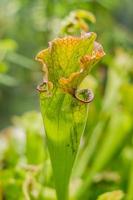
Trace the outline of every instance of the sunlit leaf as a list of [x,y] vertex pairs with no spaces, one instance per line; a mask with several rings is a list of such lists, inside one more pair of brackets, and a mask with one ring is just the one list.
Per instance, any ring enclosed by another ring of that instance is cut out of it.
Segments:
[[124,196],[124,193],[122,191],[118,190],[117,191],[109,192],[108,192],[99,196],[97,200],[122,200]]

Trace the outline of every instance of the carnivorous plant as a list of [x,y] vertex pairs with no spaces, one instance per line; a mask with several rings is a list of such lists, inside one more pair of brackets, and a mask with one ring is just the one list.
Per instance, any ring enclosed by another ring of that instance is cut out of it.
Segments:
[[58,200],[69,200],[69,182],[72,169],[78,150],[80,142],[81,136],[84,131],[88,114],[88,107],[89,103],[93,100],[94,96],[89,85],[86,80],[86,78],[91,69],[105,54],[102,47],[96,40],[96,34],[92,32],[83,34],[79,37],[67,36],[63,38],[59,38],[55,39],[49,43],[49,47],[47,49],[43,50],[37,54],[36,59],[38,61],[42,64],[43,80],[41,84],[37,88],[40,95],[40,99],[41,111],[44,122],[45,132],[46,130],[47,142],[49,151],[52,165],[56,191]]

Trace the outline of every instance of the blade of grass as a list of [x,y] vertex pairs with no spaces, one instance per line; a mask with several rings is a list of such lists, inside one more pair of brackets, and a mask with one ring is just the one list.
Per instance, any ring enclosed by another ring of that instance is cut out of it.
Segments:
[[115,115],[111,120],[108,129],[107,134],[103,142],[99,148],[99,149],[89,172],[88,171],[88,176],[86,177],[84,182],[81,188],[77,193],[78,199],[82,199],[84,197],[85,200],[86,198],[87,193],[86,192],[92,184],[93,178],[97,172],[101,171],[110,161],[113,157],[116,154],[128,135],[130,134],[131,122],[131,120],[129,116],[125,113],[121,112],[117,113],[117,111]]
[[[129,174],[129,178],[128,189],[127,193],[126,200],[132,200],[133,198],[133,158],[132,156],[131,166],[130,173]],[[133,149],[132,151],[132,155],[133,155]]]

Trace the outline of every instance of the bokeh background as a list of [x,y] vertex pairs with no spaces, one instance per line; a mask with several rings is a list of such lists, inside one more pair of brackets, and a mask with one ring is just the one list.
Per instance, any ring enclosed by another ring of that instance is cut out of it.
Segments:
[[[133,185],[133,149],[132,145],[133,137],[133,41],[133,4],[132,0],[66,0],[0,0],[0,127],[1,131],[0,138],[0,199],[10,199],[8,200],[23,199],[54,199],[53,180],[49,159],[43,133],[43,128],[40,114],[38,94],[36,90],[37,84],[41,82],[41,75],[40,66],[34,59],[37,53],[48,46],[48,42],[58,36],[62,26],[70,12],[80,9],[92,12],[96,19],[96,22],[86,21],[90,31],[96,32],[98,36],[97,40],[103,45],[106,55],[100,63],[96,65],[89,77],[91,86],[95,94],[95,99],[91,105],[86,129],[81,146],[79,155],[74,170],[73,177],[85,181],[88,186],[89,196],[85,198],[94,200],[102,193],[115,190],[122,190],[125,194],[125,199],[129,200],[133,200],[133,192],[131,192]],[[93,178],[87,178],[92,171],[95,171]],[[45,182],[43,179],[45,174]]]

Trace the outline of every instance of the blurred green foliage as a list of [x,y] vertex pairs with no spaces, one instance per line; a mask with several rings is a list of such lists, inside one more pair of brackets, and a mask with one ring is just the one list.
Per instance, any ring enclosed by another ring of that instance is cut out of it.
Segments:
[[[87,19],[85,23],[89,25],[89,31],[95,31],[98,35],[98,39],[105,49],[106,55],[100,64],[93,69],[91,77],[89,76],[91,88],[95,91],[95,99],[90,105],[89,115],[86,129],[81,144],[79,154],[73,172],[70,189],[72,199],[96,200],[100,194],[99,199],[105,199],[113,191],[119,191],[121,196],[124,192],[124,197],[118,197],[118,199],[133,200],[133,194],[133,125],[133,60],[133,34],[132,15],[133,13],[131,0],[116,1],[102,0],[76,0],[70,1],[40,0],[36,1],[24,0],[1,0],[0,3],[0,102],[0,127],[5,129],[1,130],[0,139],[0,199],[15,200],[43,199],[50,200],[55,199],[55,193],[51,166],[43,132],[41,114],[35,111],[27,113],[24,113],[31,110],[39,110],[37,93],[35,90],[37,83],[40,82],[40,66],[34,62],[34,57],[38,51],[46,47],[48,42],[59,34],[62,27],[66,22],[69,23],[68,16],[70,12],[81,9],[92,12],[96,19],[94,24]],[[13,117],[12,116],[21,114],[21,117]],[[10,123],[10,127],[4,128]],[[12,123],[9,121],[12,118]]]

